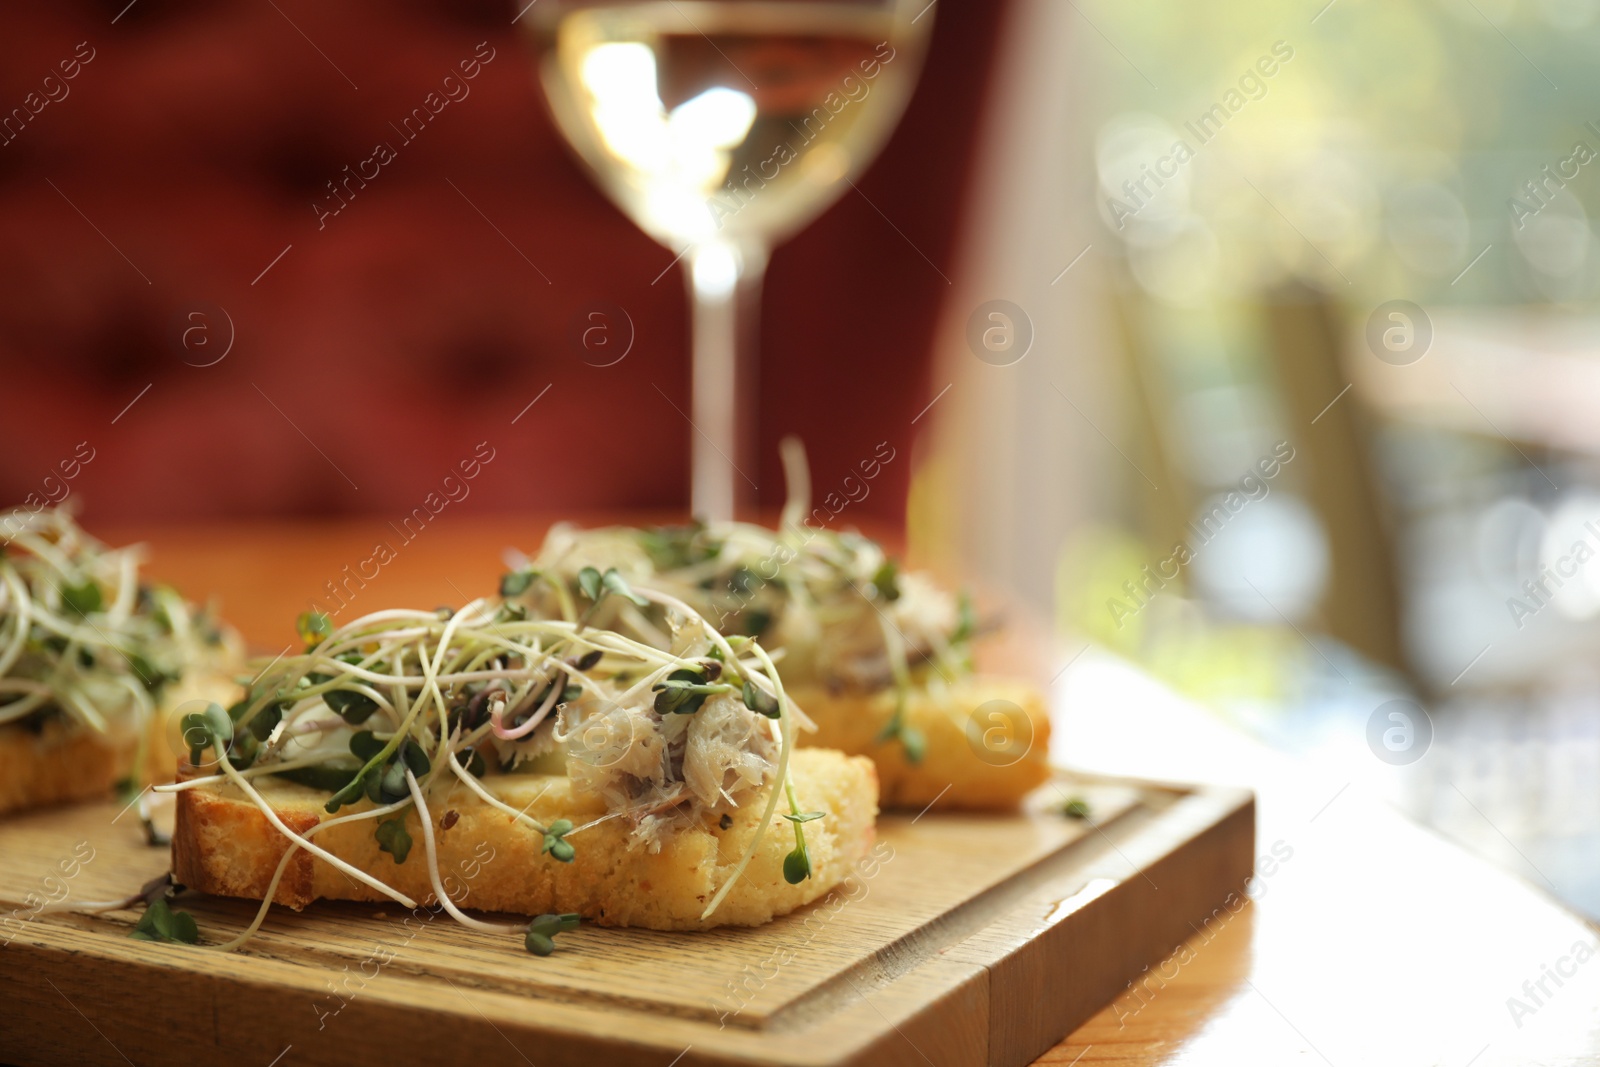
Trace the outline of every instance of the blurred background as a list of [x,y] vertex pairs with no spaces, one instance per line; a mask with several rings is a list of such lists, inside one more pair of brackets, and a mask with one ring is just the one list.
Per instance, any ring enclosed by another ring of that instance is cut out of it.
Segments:
[[[795,432],[807,442],[818,499],[886,444],[896,455],[845,519],[900,541],[919,559],[998,591],[1058,635],[1063,667],[1090,646],[1136,663],[1239,725],[1364,787],[1596,918],[1600,911],[1600,539],[1600,258],[1588,212],[1600,205],[1599,0],[1358,0],[1118,5],[1105,0],[935,0],[925,73],[881,155],[826,212],[773,253],[760,312],[756,495],[763,511],[783,502],[776,441]],[[495,456],[447,517],[686,512],[691,434],[684,266],[613,207],[561,141],[538,89],[524,3],[107,0],[0,14],[0,499],[76,499],[90,528],[137,529],[142,523],[399,522],[485,441]],[[402,124],[453,72],[462,86],[417,132]],[[597,309],[625,356],[599,361],[583,339]],[[382,143],[395,146],[376,179],[341,185]]]

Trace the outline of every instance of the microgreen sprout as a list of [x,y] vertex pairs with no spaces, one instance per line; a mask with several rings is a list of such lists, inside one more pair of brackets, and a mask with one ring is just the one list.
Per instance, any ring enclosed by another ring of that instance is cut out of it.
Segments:
[[872,584],[877,594],[883,599],[891,602],[897,600],[901,596],[898,581],[898,566],[892,558],[885,557],[883,561],[873,575]]
[[196,921],[190,913],[182,911],[172,911],[164,897],[157,896],[150,901],[143,915],[129,935],[132,939],[172,943],[197,944],[199,935]]
[[571,863],[575,857],[575,850],[573,845],[563,838],[574,829],[574,825],[569,819],[555,819],[545,831],[541,851],[564,863]]
[[[198,665],[221,664],[225,656],[223,629],[168,588],[142,584],[139,573],[140,553],[137,548],[111,549],[81,531],[67,508],[36,510],[21,508],[0,513],[0,726],[15,724],[39,729],[52,722],[103,736],[138,736],[141,740],[131,766],[142,769],[156,703],[167,687]],[[143,786],[138,771],[127,781],[134,794]]]
[[1085,798],[1076,795],[1066,799],[1059,809],[1064,816],[1077,820],[1088,820],[1091,815],[1091,807]]
[[61,589],[61,597],[64,605],[80,619],[85,619],[92,613],[101,611],[104,602],[100,586],[91,578],[85,578],[81,583],[63,585]]
[[331,635],[333,630],[331,618],[325,613],[317,611],[307,611],[298,616],[295,629],[309,651]]
[[797,824],[796,829],[797,843],[795,849],[786,855],[783,864],[784,879],[790,884],[797,884],[809,878],[812,872],[809,853],[802,835]]
[[926,740],[921,730],[907,721],[905,708],[906,702],[904,694],[897,692],[894,712],[886,725],[875,738],[878,742],[899,741],[907,763],[913,766],[920,764],[925,756]]
[[721,545],[706,538],[706,525],[699,521],[686,525],[648,528],[640,532],[640,541],[655,567],[663,572],[691,566],[715,559],[720,552]]
[[[324,701],[329,708],[350,724],[359,725],[367,721],[378,708],[377,700],[359,691],[344,689],[332,689],[324,695]],[[353,666],[359,666],[363,658],[359,652],[348,652],[336,657],[339,662]],[[312,684],[324,684],[334,680],[334,676],[327,674],[314,674],[307,676]]]
[[899,727],[898,736],[907,760],[913,766],[921,764],[926,755],[926,738],[920,729],[902,721]]
[[803,830],[803,824],[823,817],[825,813],[819,811],[803,812],[799,810],[799,804],[792,781],[785,780],[785,791],[792,811],[782,816],[792,823],[796,844],[794,850],[786,855],[783,865],[783,870],[786,881],[791,884],[797,884],[809,878],[812,872],[810,856]]
[[880,742],[899,740],[907,763],[914,766],[920,764],[925,754],[926,743],[922,731],[908,722],[908,707],[912,686],[912,682],[903,639],[897,627],[885,616],[880,616],[880,622],[894,682],[894,707],[891,717],[876,739]]
[[504,575],[501,580],[499,590],[500,596],[507,598],[516,597],[526,593],[537,576],[537,572],[528,568],[511,572]]
[[201,764],[206,747],[214,747],[220,756],[229,752],[234,736],[233,722],[220,705],[212,702],[201,712],[185,714],[180,723],[181,734],[189,750],[189,762],[197,767]]
[[616,594],[639,608],[649,607],[649,600],[635,592],[614,566],[602,573],[596,567],[586,566],[578,572],[577,581],[580,590],[592,603],[579,625],[585,625],[608,595]]
[[776,719],[779,715],[779,707],[775,697],[756,686],[753,682],[746,680],[742,688],[742,699],[746,706],[751,710],[766,717]]
[[577,929],[581,921],[579,914],[547,914],[536,917],[529,925],[525,938],[525,945],[528,951],[539,956],[547,956],[554,952],[556,946],[553,939],[557,934]]
[[405,826],[405,817],[403,813],[392,818],[383,820],[378,823],[375,835],[380,850],[392,855],[396,864],[404,864],[412,845],[412,839]]
[[724,683],[713,683],[708,680],[720,674],[720,667],[714,663],[710,667],[717,667],[715,674],[705,665],[673,671],[661,682],[651,688],[658,693],[654,703],[655,710],[660,714],[692,714],[698,711],[709,696],[720,693],[736,692],[736,686]]
[[970,641],[977,635],[978,623],[972,600],[969,594],[963,592],[958,596],[957,614],[958,624],[949,639],[951,645],[960,645]]

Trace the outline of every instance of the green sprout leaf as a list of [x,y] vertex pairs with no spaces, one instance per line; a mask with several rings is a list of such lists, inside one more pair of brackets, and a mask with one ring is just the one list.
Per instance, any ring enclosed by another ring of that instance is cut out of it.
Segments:
[[582,921],[577,913],[555,914],[546,913],[533,919],[529,926],[525,939],[525,946],[530,953],[543,957],[552,954],[556,947],[553,939],[560,933],[577,929]]
[[392,818],[383,820],[378,823],[375,834],[380,850],[391,854],[396,864],[404,864],[412,846],[412,838],[406,829],[404,812]]
[[783,864],[784,879],[790,884],[798,884],[808,878],[812,873],[808,850],[803,842],[799,842],[793,851],[786,855]]
[[875,739],[879,742],[896,740],[900,742],[907,762],[913,766],[920,764],[925,755],[926,741],[922,732],[916,727],[906,722],[906,695],[903,690],[898,694],[894,712],[889,721]]
[[386,799],[384,789],[384,777],[387,767],[383,765],[366,770],[363,777],[365,795],[375,805],[380,805],[390,802]]
[[353,734],[349,742],[349,748],[352,753],[365,764],[378,756],[384,747],[384,742],[376,738],[371,730],[362,730]]
[[516,597],[526,593],[538,573],[530,569],[524,569],[505,574],[501,579],[499,592],[502,597]]
[[[361,770],[325,803],[325,810],[334,814],[342,805],[354,803],[364,795],[375,804],[389,804],[401,801],[410,796],[410,789],[405,776],[408,769],[419,780],[427,777],[431,770],[431,762],[425,749],[410,738],[403,739],[385,763],[374,763],[388,746],[369,730],[361,730],[352,735],[349,743],[350,751],[362,764]],[[482,769],[482,758],[474,751],[469,755],[469,767],[473,761]]]
[[752,570],[746,566],[740,565],[730,572],[726,580],[726,586],[729,592],[736,594],[740,600],[749,599],[748,593],[764,584],[761,578]]
[[156,665],[146,656],[138,652],[127,653],[128,663],[148,692],[158,695],[167,683],[179,680],[181,672],[164,670]]
[[317,611],[309,611],[300,614],[296,621],[296,629],[309,651],[332,634],[333,630],[331,618],[325,613]]
[[743,686],[742,695],[744,704],[752,711],[772,719],[779,719],[781,710],[776,696],[754,685],[752,681],[746,680]]
[[205,747],[214,747],[220,756],[229,750],[233,737],[233,722],[228,713],[220,705],[213,702],[208,704],[203,712],[186,714],[180,722],[181,735],[189,748],[189,758],[191,765],[199,767]]
[[337,793],[349,786],[356,777],[358,769],[330,764],[297,768],[270,772],[274,776],[298,783],[323,792]]
[[705,672],[692,668],[682,668],[672,672],[666,679],[652,688],[657,694],[654,706],[657,714],[692,714],[698,711],[709,695],[731,690],[730,686],[723,684],[714,685],[708,684]]
[[1091,810],[1087,801],[1082,796],[1073,796],[1066,800],[1059,810],[1066,817],[1078,820],[1087,820],[1091,814]]
[[188,747],[188,763],[194,767],[199,767],[203,759],[204,750],[210,743],[208,734],[205,728],[203,716],[196,714],[186,714],[180,722],[181,738]]
[[630,601],[637,607],[643,608],[648,607],[650,602],[645,598],[635,593],[615,568],[610,568],[602,575],[601,582],[602,589],[606,592],[618,595]]
[[734,691],[731,685],[724,683],[712,684],[711,680],[721,673],[721,664],[709,661],[704,666],[677,669],[670,673],[665,680],[656,684],[652,690],[658,693],[654,706],[658,714],[692,714],[698,711],[709,695]]
[[395,803],[411,795],[405,775],[407,766],[402,760],[392,760],[384,770],[379,780],[382,803]]
[[898,567],[894,560],[886,559],[872,577],[872,583],[878,593],[884,599],[891,602],[897,600],[901,594],[898,583]]
[[958,600],[958,623],[956,628],[950,636],[950,644],[955,645],[969,641],[976,635],[977,623],[976,615],[971,598],[967,593],[962,592]]
[[[378,703],[367,695],[356,690],[339,688],[324,693],[322,699],[329,708],[351,725],[361,725],[378,709]],[[340,655],[336,659],[353,666],[360,665],[363,658],[360,653],[351,651]],[[313,685],[323,685],[333,681],[334,675],[317,673],[308,676],[307,681]]]
[[260,750],[261,744],[248,730],[234,734],[227,747],[227,753],[229,761],[235,768],[242,769],[250,766],[254,761]]
[[91,578],[86,578],[82,583],[74,585],[70,584],[64,586],[61,591],[63,601],[65,606],[80,617],[84,617],[91,613],[101,611],[103,604],[103,594],[98,584]]
[[586,566],[580,570],[577,579],[580,590],[589,600],[598,602],[601,595],[601,574],[597,569],[591,566]]
[[172,911],[163,897],[156,897],[150,904],[130,935],[132,939],[169,943],[198,944],[198,927],[192,915],[182,911]]
[[589,566],[581,569],[578,576],[578,584],[583,594],[597,605],[605,596],[613,594],[621,596],[641,608],[649,606],[649,601],[635,593],[627,582],[614,567],[606,570],[603,574],[593,567]]
[[113,788],[119,803],[125,806],[130,805],[142,794],[143,788],[136,777],[129,775],[118,779],[114,784]]
[[697,520],[693,524],[648,528],[640,531],[639,540],[658,571],[671,571],[715,558],[721,553],[720,542],[703,537],[705,525]]
[[[784,817],[792,823],[795,840],[795,849],[784,858],[783,868],[785,879],[790,884],[798,884],[811,876],[812,870],[803,824],[821,818],[824,812],[802,812],[792,779],[785,777],[783,784],[790,810]],[[771,669],[771,662],[767,659],[766,666]]]
[[558,819],[551,823],[544,835],[542,851],[551,855],[560,862],[571,863],[575,856],[574,847],[564,839],[564,835],[573,829],[573,823],[566,819]]
[[907,760],[913,766],[918,765],[923,761],[926,751],[926,741],[922,732],[917,728],[908,724],[903,724],[899,731],[899,738]]
[[431,771],[431,762],[422,747],[408,738],[400,747],[400,755],[405,764],[419,780],[426,777]]
[[350,782],[333,795],[325,804],[325,810],[330,813],[336,813],[343,805],[354,803],[360,799],[366,787],[365,776],[359,772]]
[[350,725],[361,725],[378,709],[378,703],[365,694],[350,690],[336,689],[323,694],[324,703]]
[[[283,717],[283,706],[275,703],[266,705],[249,723],[247,729],[258,741],[265,742]],[[240,709],[240,715],[250,702],[245,700],[234,706]],[[234,709],[230,709],[231,717]]]
[[530,930],[552,938],[561,932],[569,932],[578,928],[581,922],[580,916],[575,913],[554,914],[546,913],[534,918],[530,924]]

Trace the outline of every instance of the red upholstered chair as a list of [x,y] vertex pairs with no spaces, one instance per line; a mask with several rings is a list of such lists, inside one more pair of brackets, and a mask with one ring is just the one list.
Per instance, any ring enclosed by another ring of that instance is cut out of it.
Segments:
[[[91,521],[196,517],[407,513],[486,441],[495,458],[471,483],[462,511],[683,507],[687,491],[688,404],[687,315],[680,270],[596,191],[555,134],[535,86],[531,54],[508,2],[374,2],[61,2],[0,12],[0,323],[0,503],[72,493]],[[761,499],[770,506],[782,498],[776,440],[795,431],[808,441],[818,486],[834,484],[885,440],[909,454],[911,418],[926,402],[929,340],[949,275],[1001,4],[942,0],[926,74],[901,128],[859,186],[774,256],[762,318]],[[625,308],[637,337],[625,361],[602,369],[582,362],[572,324],[596,300]],[[409,142],[396,127],[474,53],[487,57],[465,98],[452,103]],[[897,521],[910,464],[887,466],[860,516]],[[396,153],[329,218],[330,192],[382,142]]]

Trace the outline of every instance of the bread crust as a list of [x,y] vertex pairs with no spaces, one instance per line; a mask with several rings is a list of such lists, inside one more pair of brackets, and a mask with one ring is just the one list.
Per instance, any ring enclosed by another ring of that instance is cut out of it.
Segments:
[[[542,835],[481,800],[458,781],[429,799],[445,892],[462,907],[527,915],[575,912],[598,925],[680,930],[763,923],[820,897],[846,878],[873,843],[879,785],[870,760],[819,749],[796,750],[789,768],[803,810],[822,810],[826,817],[804,824],[814,874],[798,885],[789,885],[781,874],[784,855],[795,847],[791,824],[775,816],[748,868],[710,919],[699,917],[740,857],[758,823],[766,793],[746,798],[724,831],[715,819],[671,833],[658,853],[628,848],[630,833],[626,819],[612,819],[571,836],[577,858],[564,864],[542,853]],[[176,881],[202,892],[260,900],[290,843],[249,798],[231,784],[210,784],[179,792],[172,853]],[[378,849],[370,819],[336,826],[313,837],[312,842],[424,904],[434,900],[418,813],[409,807],[404,818],[414,844],[404,864]],[[518,774],[486,778],[500,799],[545,825],[564,817],[580,825],[605,812],[598,799],[575,795],[570,778],[552,775]],[[388,899],[302,849],[295,850],[273,900],[299,910],[317,899],[373,901]],[[284,823],[300,834],[329,817],[322,808],[329,794],[277,779],[258,778],[253,782]],[[340,815],[371,807],[366,799]],[[182,766],[179,779],[195,775]]]
[[[882,807],[918,810],[937,800],[941,810],[1010,810],[1051,775],[1048,760],[1050,725],[1045,697],[1033,684],[1013,679],[981,675],[964,677],[945,687],[914,686],[907,702],[905,721],[919,730],[926,741],[922,761],[910,764],[899,741],[878,739],[894,714],[896,694],[892,687],[869,692],[847,691],[834,693],[820,686],[787,686],[790,696],[818,724],[817,732],[801,734],[800,745],[831,748],[872,758],[878,771]],[[1003,706],[984,708],[991,701],[1003,701],[1021,712]]]

